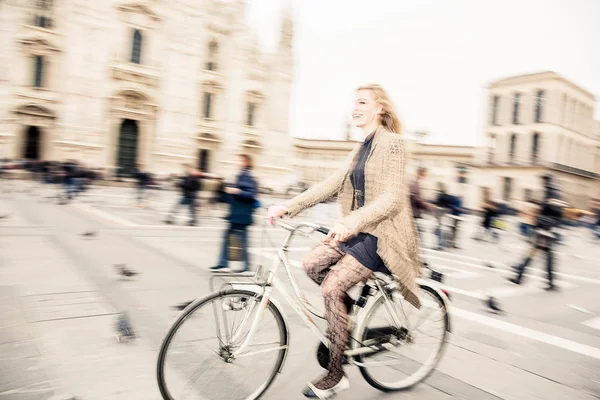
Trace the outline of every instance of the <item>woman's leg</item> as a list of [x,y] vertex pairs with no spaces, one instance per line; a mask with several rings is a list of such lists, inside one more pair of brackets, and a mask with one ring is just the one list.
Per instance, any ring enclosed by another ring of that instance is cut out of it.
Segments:
[[344,300],[347,291],[357,284],[365,281],[373,275],[373,271],[360,264],[352,255],[345,255],[327,275],[321,286],[325,304],[325,316],[328,328],[327,333],[330,342],[328,374],[314,385],[319,389],[324,390],[329,389],[336,385],[343,377],[343,355],[348,342],[348,313]]
[[313,281],[319,285],[321,285],[329,271],[330,267],[338,262],[344,255],[338,249],[330,245],[326,241],[325,244],[321,244],[316,246],[307,254],[303,260],[302,265],[304,271]]

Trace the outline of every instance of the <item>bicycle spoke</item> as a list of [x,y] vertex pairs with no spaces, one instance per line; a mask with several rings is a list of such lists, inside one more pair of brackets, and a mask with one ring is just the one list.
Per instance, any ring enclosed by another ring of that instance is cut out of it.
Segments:
[[[210,371],[214,371],[217,369],[215,368],[205,368],[204,370],[195,372],[192,376],[188,381],[182,392],[182,396],[185,394],[196,385],[195,377],[199,376],[200,373],[206,370]],[[216,363],[219,359],[218,358],[210,362],[208,366],[211,366]],[[212,378],[212,379],[208,379],[204,382],[210,382],[214,377],[218,375],[219,374],[215,372],[215,373]],[[193,384],[189,385],[190,381]]]
[[[236,337],[239,331],[241,331],[244,326],[249,319],[250,315],[253,313],[254,309],[257,305],[257,304],[255,301],[253,307],[248,307],[246,314],[240,323],[240,325],[232,334],[234,335],[231,337]],[[260,333],[258,329],[255,333],[255,334]]]
[[220,346],[224,346],[225,345],[223,341],[221,340],[220,325],[221,325],[219,321],[217,310],[216,300],[210,303],[212,305],[216,323],[215,325],[216,333],[215,331]]
[[[168,334],[167,339],[161,348],[159,360],[159,387],[164,398],[182,400],[218,398],[224,400],[256,399],[268,388],[280,369],[288,346],[284,323],[281,315],[274,304],[268,303],[262,312],[261,322],[249,337],[249,328],[257,323],[258,297],[244,290],[231,290],[228,292],[217,292],[180,318],[174,325],[174,332]],[[247,347],[242,354],[234,354],[241,344]]]

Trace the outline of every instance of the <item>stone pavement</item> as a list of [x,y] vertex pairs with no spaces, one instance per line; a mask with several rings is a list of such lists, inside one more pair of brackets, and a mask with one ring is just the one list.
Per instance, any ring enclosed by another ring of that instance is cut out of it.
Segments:
[[[10,370],[13,374],[0,377],[0,399],[39,399],[76,397],[80,399],[160,399],[155,379],[156,353],[169,325],[177,315],[170,306],[208,293],[208,269],[216,260],[224,223],[216,217],[222,211],[211,209],[212,216],[204,216],[200,227],[164,226],[160,222],[175,198],[174,193],[153,199],[149,209],[132,208],[127,190],[110,188],[62,207],[44,200],[43,194],[13,193],[0,197],[0,215],[12,211],[10,218],[0,221],[0,304],[3,357],[0,371]],[[445,272],[444,286],[453,294],[453,329],[441,365],[427,381],[396,397],[419,399],[600,399],[600,307],[596,299],[600,282],[600,247],[584,230],[573,230],[559,251],[560,293],[547,293],[540,289],[545,285],[542,262],[532,269],[524,288],[506,284],[509,267],[525,249],[515,233],[505,233],[501,246],[467,240],[475,228],[476,220],[468,220],[460,243],[465,249],[449,252],[423,251],[431,264]],[[291,353],[282,372],[264,398],[301,398],[303,384],[320,373],[314,355],[316,341],[289,307],[285,307],[292,332]],[[251,231],[251,249],[255,262],[273,255],[264,233],[280,244],[283,235],[257,224]],[[339,397],[347,399],[376,399],[389,397],[369,387],[355,368],[347,370],[354,389]],[[127,310],[140,339],[119,345],[114,338],[116,313]],[[143,273],[138,280],[122,281],[116,278],[112,264],[123,263]],[[329,222],[335,217],[335,207],[321,205],[303,217]],[[321,304],[318,288],[298,271],[298,282],[311,301]],[[507,315],[488,314],[481,301],[491,294],[498,298]],[[294,242],[290,254],[295,266],[312,243],[303,239]],[[89,229],[98,230],[98,238],[85,241],[78,234]]]

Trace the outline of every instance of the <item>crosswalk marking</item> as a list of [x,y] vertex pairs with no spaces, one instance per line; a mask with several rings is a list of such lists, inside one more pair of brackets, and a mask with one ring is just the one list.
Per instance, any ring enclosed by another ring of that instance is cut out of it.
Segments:
[[[485,263],[485,260],[474,258],[475,260],[479,260],[481,264],[475,264],[461,261],[454,260],[442,257],[429,255],[425,257],[429,259],[435,259],[442,260],[447,262],[466,266],[471,268],[480,269],[484,269],[493,272],[502,273],[506,272],[510,268],[508,264],[490,263],[496,268],[491,268],[487,266],[481,265],[482,264]],[[600,279],[593,278],[577,275],[559,272],[554,272],[554,275],[562,277],[567,279],[593,284],[600,284]],[[526,274],[526,276],[530,276],[534,279],[536,279],[535,275]],[[536,271],[536,269],[528,269],[531,270]]]
[[600,330],[600,317],[596,317],[582,322],[582,324],[592,328],[595,329]]
[[594,347],[549,334],[506,322],[501,320],[461,309],[456,308],[452,308],[451,313],[454,316],[465,319],[510,333],[560,348],[589,357],[600,360],[600,348]]

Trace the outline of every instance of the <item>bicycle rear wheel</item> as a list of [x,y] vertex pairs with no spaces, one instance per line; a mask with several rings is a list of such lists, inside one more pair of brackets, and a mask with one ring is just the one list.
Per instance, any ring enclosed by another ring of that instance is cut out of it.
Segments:
[[273,303],[269,302],[263,310],[259,325],[243,353],[237,356],[232,355],[248,337],[248,333],[259,309],[262,296],[252,291],[234,289],[212,293],[188,306],[172,325],[161,346],[157,366],[157,378],[160,391],[164,400],[253,400],[261,396],[268,388],[283,365],[288,346],[288,331],[281,314]]
[[[379,347],[380,351],[355,357],[361,373],[366,381],[372,386],[384,392],[407,390],[425,379],[435,369],[441,357],[448,329],[447,311],[444,302],[434,290],[427,286],[420,286],[421,309],[417,309],[404,300],[398,290],[392,293],[392,301],[386,302],[385,296],[380,296],[375,299],[376,303],[370,308],[362,323],[357,336],[361,342],[354,347],[369,346]],[[397,315],[402,326],[397,325],[392,319],[388,305]]]

